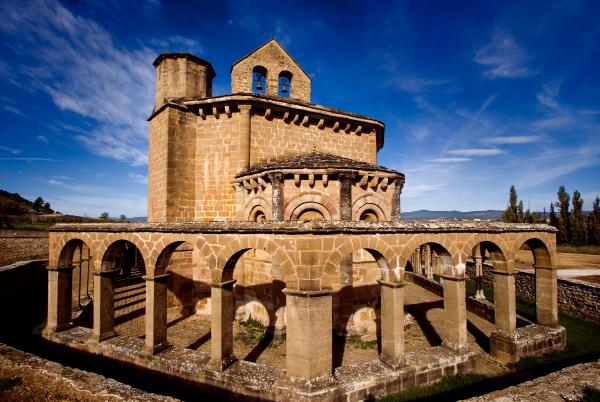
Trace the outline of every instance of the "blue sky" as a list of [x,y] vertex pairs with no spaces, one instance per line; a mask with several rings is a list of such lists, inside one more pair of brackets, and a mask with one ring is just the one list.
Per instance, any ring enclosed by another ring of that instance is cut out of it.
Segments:
[[4,0],[0,3],[0,188],[32,199],[41,195],[61,212],[97,216],[105,210],[112,215],[145,216],[147,192],[147,121],[154,99],[154,69],[151,63],[160,51],[189,51],[211,62],[217,73],[214,84],[215,95],[229,92],[229,65],[273,36],[279,40],[313,78],[312,97],[313,102],[375,117],[386,123],[385,147],[379,154],[379,164],[404,172],[407,178],[402,200],[402,210],[432,209],[445,210],[504,209],[510,185],[514,183],[525,204],[538,211],[555,199],[558,185],[582,192],[586,209],[600,190],[600,1],[410,1],[288,2],[224,1],[184,2],[149,0],[136,3],[112,0],[79,2]]

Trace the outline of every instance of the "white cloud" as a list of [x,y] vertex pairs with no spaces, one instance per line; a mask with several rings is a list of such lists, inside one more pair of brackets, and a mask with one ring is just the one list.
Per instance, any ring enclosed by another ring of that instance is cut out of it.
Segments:
[[458,157],[450,157],[446,158],[439,158],[429,159],[428,162],[437,163],[461,163],[471,161],[471,159],[470,158]]
[[21,150],[10,147],[2,146],[0,146],[0,150],[8,152],[12,154],[16,155],[21,153]]
[[562,109],[560,105],[557,100],[558,95],[560,88],[560,84],[556,83],[551,83],[553,84],[544,85],[541,92],[538,93],[536,97],[540,105],[553,110],[557,112],[562,112]]
[[486,138],[483,142],[491,144],[500,145],[504,145],[525,144],[540,141],[543,137],[536,135],[529,135],[527,136],[501,136]]
[[9,160],[16,161],[23,161],[32,162],[36,161],[49,162],[66,162],[63,160],[56,159],[37,157],[1,157],[0,160],[4,160],[9,161]]
[[493,148],[472,148],[470,149],[457,149],[449,150],[448,153],[452,155],[467,156],[479,157],[480,156],[493,156],[502,154],[507,153],[501,149]]
[[533,74],[526,64],[529,58],[525,50],[516,42],[512,36],[505,32],[499,31],[494,31],[491,42],[476,51],[475,57],[474,61],[486,68],[483,73],[487,78],[519,78],[528,76]]
[[385,84],[385,86],[395,88],[408,93],[422,93],[441,86],[448,84],[450,80],[441,79],[423,78],[411,75],[401,75],[388,80]]
[[129,173],[128,176],[130,180],[137,183],[146,185],[148,183],[148,179],[147,176],[135,173]]
[[75,137],[92,153],[137,165],[147,164],[147,119],[153,103],[155,74],[152,62],[161,49],[167,46],[182,50],[202,51],[201,46],[192,39],[176,36],[158,41],[150,39],[145,43],[131,49],[121,45],[101,26],[91,20],[73,13],[56,0],[38,0],[30,2],[4,1],[0,3],[0,32],[8,39],[13,39],[12,50],[19,55],[19,60],[25,59],[22,66],[15,66],[11,72],[20,71],[20,77],[7,77],[4,69],[0,68],[0,76],[28,90],[45,92],[60,109],[78,114],[95,122],[96,128]]
[[47,137],[43,135],[39,135],[35,137],[37,138],[36,139],[46,144],[49,144],[49,141]]

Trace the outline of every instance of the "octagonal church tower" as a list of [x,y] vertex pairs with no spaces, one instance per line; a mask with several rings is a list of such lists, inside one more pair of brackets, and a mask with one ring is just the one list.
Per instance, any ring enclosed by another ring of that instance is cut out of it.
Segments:
[[277,41],[273,38],[231,66],[231,94],[212,97],[212,80],[216,74],[209,62],[187,53],[162,53],[154,62],[157,72],[156,100],[154,110],[150,117],[148,222],[169,222],[271,220],[398,220],[400,215],[400,195],[405,175],[377,165],[377,152],[383,146],[384,124],[378,120],[311,103],[311,78]]

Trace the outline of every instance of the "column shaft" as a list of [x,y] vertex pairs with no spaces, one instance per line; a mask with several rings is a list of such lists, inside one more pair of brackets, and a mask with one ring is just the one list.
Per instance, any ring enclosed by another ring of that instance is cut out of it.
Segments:
[[239,105],[240,117],[240,135],[238,144],[240,155],[240,162],[238,172],[248,169],[250,166],[250,159],[251,137],[251,105]]
[[401,212],[401,207],[400,200],[402,188],[404,183],[401,179],[394,179],[394,188],[392,197],[391,214],[391,220],[396,221],[400,220]]
[[427,243],[424,247],[425,251],[425,273],[427,277],[427,278],[432,279],[433,275],[431,267],[431,248]]
[[65,266],[63,267],[48,267],[48,310],[47,323],[43,333],[50,334],[65,329],[70,325],[72,308],[72,276],[73,266]]
[[446,336],[444,340],[445,345],[453,349],[460,350],[467,347],[467,330],[465,282],[464,278],[458,278],[447,276],[443,276],[444,311],[447,330]]
[[393,368],[398,368],[404,364],[404,289],[405,283],[394,283],[382,281],[378,281],[381,287],[381,316],[380,320],[381,332],[381,352],[380,359]]
[[514,273],[509,273],[497,271],[493,271],[494,285],[495,328],[507,333],[514,333],[516,330],[516,309],[515,286],[515,280]]
[[536,265],[535,268],[536,290],[536,320],[538,324],[548,326],[558,326],[557,280],[557,271],[551,267],[547,267]]
[[271,182],[272,190],[272,220],[276,221],[280,221],[284,219],[283,212],[284,214],[284,175],[281,173],[270,173],[269,176]]
[[352,184],[354,176],[350,174],[339,174],[339,191],[340,213],[340,220],[345,221],[352,221]]
[[116,335],[114,328],[114,287],[113,276],[120,270],[112,270],[108,271],[98,271],[94,273],[93,326],[92,340],[98,342],[108,339]]
[[332,302],[331,291],[300,291],[285,289],[286,299],[286,321],[287,325],[286,338],[286,358],[287,376],[306,379],[312,379],[332,372]]
[[154,354],[167,348],[169,345],[167,341],[167,282],[169,274],[150,277],[143,277],[146,281],[146,306],[145,329],[146,333],[144,351],[149,354]]
[[234,299],[233,286],[237,280],[233,280],[221,283],[215,283],[211,284],[211,359],[208,365],[211,369],[218,371],[222,371],[235,361],[236,359],[233,353],[233,330],[234,308]]

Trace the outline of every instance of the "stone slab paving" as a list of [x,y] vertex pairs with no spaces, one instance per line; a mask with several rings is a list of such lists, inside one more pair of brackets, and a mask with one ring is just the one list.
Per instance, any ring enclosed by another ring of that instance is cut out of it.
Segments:
[[474,398],[468,399],[469,402],[552,402],[579,401],[582,396],[582,390],[586,385],[600,390],[600,361],[572,366],[542,377],[511,387]]
[[97,374],[62,365],[19,350],[4,344],[0,344],[0,377],[19,381],[16,385],[4,392],[0,393],[0,401],[21,401],[25,400],[34,401],[48,400],[65,401],[159,401],[163,402],[177,401],[177,399],[145,392],[114,380]]

